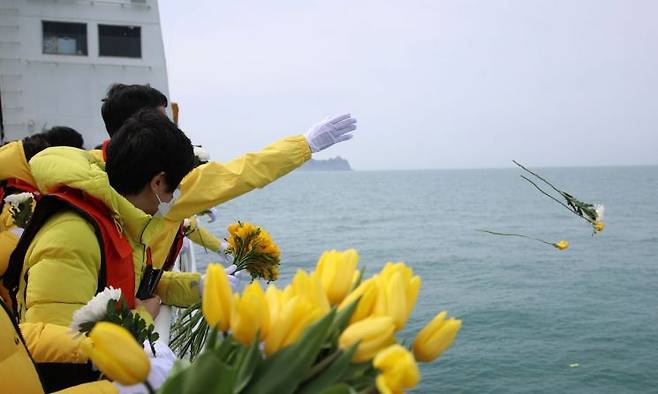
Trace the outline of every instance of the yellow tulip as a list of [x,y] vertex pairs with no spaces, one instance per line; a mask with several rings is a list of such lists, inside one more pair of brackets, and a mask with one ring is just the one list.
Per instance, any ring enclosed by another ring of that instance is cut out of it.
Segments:
[[402,329],[406,323],[408,315],[407,310],[407,292],[403,282],[401,272],[395,272],[389,277],[377,277],[378,292],[373,314],[376,316],[389,316],[392,318],[396,331]]
[[404,389],[416,387],[420,379],[420,373],[413,355],[405,348],[397,344],[395,344],[379,352],[375,357],[373,361],[373,366],[381,371],[376,380],[376,386],[380,393],[403,393]]
[[328,313],[330,306],[325,293],[318,279],[302,270],[298,270],[292,281],[291,286],[293,295],[306,298],[311,304],[319,309],[324,313]]
[[560,250],[564,250],[568,248],[569,246],[569,245],[568,241],[564,240],[561,240],[553,244],[554,247]]
[[461,327],[462,321],[452,318],[446,320],[447,312],[444,311],[440,313],[421,330],[418,333],[412,345],[414,354],[417,360],[425,362],[430,362],[438,357],[451,346],[455,339],[457,334]]
[[601,221],[596,221],[593,225],[594,228],[596,232],[600,232],[603,231],[605,226],[603,222]]
[[231,320],[231,331],[236,340],[246,346],[250,345],[259,330],[261,337],[266,336],[269,325],[269,315],[267,303],[265,295],[258,282],[253,282],[246,287],[243,293],[234,304],[234,309]]
[[128,330],[115,324],[107,322],[98,322],[91,331],[88,339],[82,342],[82,350],[105,375],[123,385],[132,385],[140,383],[146,380],[150,369],[150,362],[142,346],[138,344]]
[[223,267],[218,264],[209,264],[207,270],[202,302],[202,311],[206,320],[210,327],[215,327],[225,332],[229,329],[231,321],[231,316],[233,299],[231,287]]
[[[265,351],[268,356],[287,346],[296,341],[304,330],[304,329],[324,315],[324,314],[308,300],[301,296],[294,296],[288,300],[284,300],[285,296],[282,294],[278,302],[283,302],[278,311],[273,309],[269,311],[277,314],[271,314],[270,326],[265,341]],[[269,300],[276,297],[271,294]]]
[[356,343],[359,342],[357,349],[353,357],[352,361],[358,363],[367,361],[373,358],[379,351],[395,342],[393,335],[395,328],[392,318],[388,316],[382,316],[380,317],[371,317],[348,326],[343,332],[339,338],[339,347],[344,350]]
[[337,305],[345,298],[352,286],[352,283],[359,257],[356,249],[349,249],[343,252],[339,252],[334,250],[324,252],[317,263],[314,275],[320,282],[331,305]]
[[339,306],[339,311],[342,310],[360,298],[360,300],[350,320],[350,324],[352,324],[369,317],[372,313],[378,294],[378,287],[374,278],[369,278],[361,283],[360,285],[345,298]]

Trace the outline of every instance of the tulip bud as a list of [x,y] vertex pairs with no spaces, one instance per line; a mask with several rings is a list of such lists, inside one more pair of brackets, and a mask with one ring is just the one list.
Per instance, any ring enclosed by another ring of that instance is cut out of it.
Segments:
[[338,305],[345,297],[351,288],[359,256],[355,249],[349,249],[343,252],[338,252],[334,250],[324,252],[317,263],[314,275],[320,282],[331,305]]
[[324,313],[329,312],[330,306],[324,291],[319,281],[316,277],[310,275],[306,272],[302,270],[298,270],[291,284],[292,294],[303,297],[309,301],[313,306],[319,308]]
[[447,312],[444,311],[440,313],[421,330],[417,335],[413,343],[413,351],[417,360],[425,362],[430,362],[438,357],[451,346],[455,339],[457,334],[461,327],[462,321],[452,318],[446,320]]
[[246,346],[250,345],[260,329],[260,335],[264,337],[267,333],[269,325],[269,315],[266,298],[258,282],[253,282],[246,287],[242,295],[238,297],[237,301],[235,302],[231,320],[231,330],[236,340]]
[[371,278],[364,281],[352,292],[343,300],[339,307],[339,311],[347,307],[360,298],[359,302],[350,319],[350,324],[352,324],[368,317],[372,314],[377,298],[378,292],[378,288],[374,279]]
[[270,355],[289,345],[298,339],[304,329],[321,317],[324,313],[306,299],[301,296],[295,296],[288,300],[283,300],[286,296],[281,296],[284,303],[276,315],[271,315],[270,327],[265,340],[265,354]]
[[379,351],[395,342],[393,335],[395,327],[392,318],[388,316],[383,316],[379,317],[372,317],[362,320],[347,327],[343,332],[339,338],[339,347],[344,350],[356,343],[359,342],[356,352],[353,357],[352,361],[358,363],[367,361],[373,358]]
[[150,369],[150,363],[143,347],[139,345],[129,331],[122,327],[112,323],[100,321],[96,324],[89,334],[89,338],[81,343],[83,351],[102,372],[111,379],[123,385],[134,385],[146,380]]
[[217,328],[225,332],[229,330],[233,301],[232,292],[229,281],[223,268],[218,264],[209,264],[207,270],[202,302],[202,312],[210,327]]
[[408,388],[412,388],[416,386],[420,379],[420,373],[413,355],[405,348],[397,344],[388,347],[378,353],[373,360],[373,366],[382,372],[376,377],[376,385],[380,393],[399,393]]

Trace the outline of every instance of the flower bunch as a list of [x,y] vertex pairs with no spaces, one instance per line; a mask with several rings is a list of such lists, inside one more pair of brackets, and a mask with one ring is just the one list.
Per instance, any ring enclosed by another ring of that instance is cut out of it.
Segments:
[[29,223],[32,216],[35,201],[33,193],[24,192],[22,193],[13,194],[4,198],[5,203],[9,204],[10,208],[10,213],[16,226],[25,229]]
[[584,202],[579,200],[572,195],[559,189],[543,177],[530,170],[516,161],[512,161],[518,166],[526,172],[550,187],[556,193],[565,201],[562,201],[544,190],[535,182],[522,174],[521,177],[535,187],[539,191],[559,204],[574,214],[580,217],[592,225],[594,235],[595,233],[603,231],[605,226],[603,220],[604,206],[600,204],[593,204]]
[[405,326],[416,303],[421,285],[421,278],[405,263],[388,263],[376,274],[362,281],[357,267],[359,254],[353,249],[343,251],[327,251],[320,258],[313,272],[298,270],[290,284],[283,289],[271,284],[264,290],[257,281],[248,285],[242,293],[233,293],[227,275],[221,266],[211,264],[208,268],[201,310],[210,330],[204,349],[189,367],[179,369],[161,388],[162,393],[200,390],[211,393],[221,387],[222,392],[245,393],[313,393],[335,390],[339,392],[367,392],[375,390],[385,393],[399,393],[416,386],[420,379],[417,362],[431,362],[441,355],[453,342],[461,326],[461,321],[447,316],[447,312],[441,312],[419,332],[409,348],[402,346],[396,336]]
[[99,322],[110,322],[122,327],[130,333],[138,343],[142,343],[147,339],[155,355],[155,350],[154,344],[160,335],[154,329],[154,325],[149,323],[137,313],[129,309],[126,301],[122,298],[121,289],[115,289],[112,287],[106,287],[103,291],[99,293],[84,306],[73,313],[70,329],[72,333],[89,335],[89,334]]
[[233,255],[233,263],[237,266],[236,271],[247,270],[254,279],[261,278],[267,281],[273,281],[279,278],[280,250],[277,244],[273,241],[271,236],[266,230],[251,223],[238,222],[228,225],[229,236],[226,240],[228,244],[226,253]]

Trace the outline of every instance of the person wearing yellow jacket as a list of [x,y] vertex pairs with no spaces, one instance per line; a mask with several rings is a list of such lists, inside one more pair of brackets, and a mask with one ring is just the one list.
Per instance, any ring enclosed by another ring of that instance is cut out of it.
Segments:
[[[12,258],[10,267],[4,279],[16,280],[19,285],[13,286],[20,323],[40,323],[70,326],[73,312],[86,304],[101,289],[108,285],[119,287],[130,305],[143,306],[155,317],[159,308],[159,296],[166,304],[187,306],[200,300],[199,273],[164,273],[161,284],[165,291],[156,293],[157,297],[142,302],[135,299],[135,293],[150,253],[148,247],[151,237],[159,232],[163,223],[161,208],[171,199],[177,186],[184,175],[192,169],[193,158],[190,140],[163,115],[154,111],[144,111],[128,121],[108,146],[108,163],[97,160],[87,151],[70,148],[50,148],[35,156],[30,162],[34,179],[43,196]],[[75,193],[83,200],[101,204],[104,220],[96,219],[92,212],[79,203],[42,215],[48,204],[68,198],[66,193]],[[128,245],[127,255],[121,253],[127,249],[117,249],[116,264],[111,261],[113,241]],[[103,231],[113,231],[119,233],[108,243]],[[70,359],[71,367],[77,368],[83,360]],[[33,336],[31,332],[25,332],[26,338],[38,338],[43,343],[43,337]],[[14,264],[22,260],[22,268],[16,272]],[[71,381],[71,386],[84,381]]]
[[[35,355],[30,353],[26,347],[26,343],[17,324],[12,318],[10,312],[4,303],[0,299],[0,392],[10,394],[42,394],[46,392],[40,380],[35,364],[36,359]],[[67,331],[67,327],[49,325],[48,330],[58,332],[65,333],[66,337],[57,336],[61,341],[56,342],[59,346],[47,349],[37,349],[39,353],[53,352],[57,354],[73,354],[79,353],[79,341],[74,339]],[[72,387],[56,392],[60,394],[82,394],[86,393],[111,394],[118,393],[118,388],[105,379]]]
[[[69,146],[82,148],[84,143],[82,136],[75,130],[68,127],[56,126],[46,131],[30,136],[18,141],[11,142],[0,147],[0,277],[4,274],[11,254],[15,248],[22,233],[22,229],[16,226],[12,217],[9,204],[3,203],[4,198],[13,193],[19,193],[24,191],[33,192],[36,187],[30,171],[27,167],[27,161],[38,152],[50,146]],[[9,302],[6,289],[0,284],[0,297]]]

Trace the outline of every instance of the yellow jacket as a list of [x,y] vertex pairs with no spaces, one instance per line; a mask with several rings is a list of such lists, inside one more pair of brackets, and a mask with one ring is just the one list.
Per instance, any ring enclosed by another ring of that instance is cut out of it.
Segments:
[[12,178],[17,178],[23,180],[31,185],[35,185],[31,172],[24,153],[23,146],[21,141],[14,141],[0,147],[0,181]]
[[214,252],[218,252],[221,248],[221,240],[205,228],[199,225],[198,220],[195,216],[185,219],[189,221],[189,226],[185,230],[185,235],[193,242],[205,248]]
[[181,194],[166,216],[163,231],[155,235],[150,244],[153,252],[153,265],[162,264],[166,257],[180,225],[184,219],[230,200],[257,188],[261,188],[299,167],[311,158],[311,151],[305,136],[299,135],[282,139],[257,152],[248,153],[225,164],[212,161],[197,167],[184,178],[180,184]]
[[[225,164],[213,161],[204,164],[191,171],[180,183],[181,194],[165,217],[165,223],[162,231],[154,236],[150,243],[154,265],[157,269],[164,263],[179,228],[184,219],[230,200],[257,188],[262,188],[302,165],[311,158],[311,151],[306,138],[302,135],[297,135],[284,138],[266,147],[262,151],[247,153]],[[102,153],[99,149],[91,152],[97,159],[102,160]]]
[[[10,316],[4,303],[0,302],[0,392],[8,394],[44,394],[34,363],[40,361],[36,358],[31,359],[19,330]],[[104,380],[73,387],[57,392],[62,394],[105,393],[118,393],[118,389],[108,381]],[[71,347],[50,346],[50,351],[59,352],[68,351]],[[59,331],[59,335],[68,329],[64,327],[53,327],[48,330]],[[66,338],[63,338],[65,342],[72,343],[76,342],[68,333]],[[39,341],[42,347],[47,341]],[[43,353],[49,351],[44,349],[38,349]],[[58,342],[50,341],[51,345]],[[32,330],[35,334],[37,330]]]
[[[26,253],[17,297],[21,322],[41,322],[69,326],[73,312],[87,303],[96,293],[100,263],[100,247],[92,225],[85,219],[71,211],[65,211],[56,214],[46,221],[31,243]],[[115,220],[132,246],[136,289],[138,288],[145,262],[146,248],[154,234],[162,231],[163,219],[152,217],[134,206],[110,187],[107,175],[104,170],[104,163],[93,158],[89,152],[67,147],[56,147],[43,150],[30,161],[32,173],[39,190],[45,194],[63,185],[82,190],[103,202],[113,213]],[[157,292],[164,302],[170,305],[187,306],[200,300],[198,285],[199,273],[168,273],[164,274]]]

